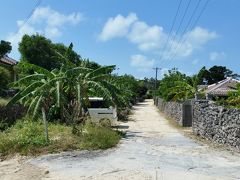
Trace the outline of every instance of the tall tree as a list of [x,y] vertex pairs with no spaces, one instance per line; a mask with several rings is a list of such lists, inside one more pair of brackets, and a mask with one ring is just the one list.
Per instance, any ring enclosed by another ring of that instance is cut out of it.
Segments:
[[178,82],[182,82],[181,85],[184,83],[188,84],[190,80],[189,80],[190,78],[184,74],[183,74],[180,72],[175,68],[172,68],[174,69],[168,71],[168,73],[164,75],[164,77],[160,82],[159,88],[158,91],[158,95],[162,98],[167,101],[169,101],[173,99],[176,93],[174,93],[170,92],[170,89],[174,89],[175,87],[179,86],[180,83]]
[[38,35],[31,35],[33,36],[25,35],[23,36],[22,40],[19,45],[19,50],[21,54],[21,61],[27,62],[44,68],[48,70],[50,70],[61,67],[60,66],[60,64],[56,59],[56,54],[54,51],[52,42],[48,39],[42,36],[37,34]]
[[7,54],[11,52],[12,48],[11,43],[3,40],[1,40],[0,45],[0,58],[1,58]]
[[230,70],[224,66],[213,66],[208,70],[204,67],[200,70],[198,74],[199,80],[199,84],[212,84],[218,82],[227,78],[228,77],[238,78],[239,76],[238,74],[232,73],[234,72]]
[[52,70],[56,68],[60,68],[62,64],[66,63],[66,62],[70,63],[74,65],[80,65],[82,60],[80,55],[77,54],[73,49],[73,44],[71,43],[69,47],[65,46],[64,44],[58,43],[54,43],[50,40],[46,38],[43,36],[37,34],[35,35],[24,35],[19,45],[19,50],[21,54],[21,61],[30,63],[44,68],[48,70]]
[[228,69],[224,66],[214,66],[209,69],[210,76],[211,78],[210,83],[215,83],[224,79],[228,77],[234,77],[234,78],[238,77],[238,75],[233,73],[234,72]]

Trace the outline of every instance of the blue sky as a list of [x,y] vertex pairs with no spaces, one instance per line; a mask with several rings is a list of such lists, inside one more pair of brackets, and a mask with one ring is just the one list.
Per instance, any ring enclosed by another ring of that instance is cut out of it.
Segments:
[[119,69],[116,71],[120,74],[132,74],[139,78],[154,76],[153,67],[162,67],[161,74],[168,69],[175,67],[187,74],[194,74],[203,66],[210,67],[214,65],[224,65],[231,69],[235,72],[240,73],[239,65],[240,41],[240,10],[240,0],[211,0],[208,4],[206,9],[195,26],[193,26],[197,17],[207,0],[201,0],[197,10],[190,24],[189,28],[185,29],[193,11],[199,0],[191,0],[187,13],[178,32],[179,24],[189,1],[183,0],[172,32],[170,31],[180,0],[143,0],[139,1],[135,0],[91,0],[87,1],[51,0],[43,0],[38,8],[34,11],[33,15],[24,26],[22,24],[34,7],[37,1],[29,0],[22,1],[12,0],[7,0],[0,7],[0,18],[1,22],[0,35],[0,39],[11,41],[14,48],[10,56],[19,60],[20,56],[17,49],[17,45],[24,33],[32,34],[37,32],[44,35],[49,38],[54,42],[61,42],[67,45],[73,42],[74,48],[82,57],[90,59],[104,65],[116,64]]

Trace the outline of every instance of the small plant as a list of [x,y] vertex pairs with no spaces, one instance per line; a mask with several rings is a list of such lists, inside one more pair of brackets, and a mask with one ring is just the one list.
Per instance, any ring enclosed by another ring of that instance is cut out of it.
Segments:
[[38,121],[32,121],[27,118],[17,122],[14,126],[8,129],[4,132],[0,133],[0,154],[9,154],[13,152],[18,152],[22,154],[27,154],[27,150],[28,151],[34,148],[35,149],[37,148],[46,146],[47,144],[45,140],[44,131],[42,124]]
[[118,109],[118,119],[121,121],[127,121],[128,119],[129,114],[131,113],[131,109],[129,108],[120,108],[122,109]]
[[5,89],[7,89],[7,86],[10,81],[11,77],[11,75],[8,69],[1,67],[0,68],[0,92]]
[[117,132],[111,129],[106,127],[102,127],[92,124],[87,124],[85,127],[85,133],[83,134],[81,148],[84,149],[106,149],[112,147],[114,147],[119,141],[121,137]]
[[102,127],[106,127],[110,128],[111,126],[111,121],[110,120],[106,118],[103,118],[99,120],[99,125]]

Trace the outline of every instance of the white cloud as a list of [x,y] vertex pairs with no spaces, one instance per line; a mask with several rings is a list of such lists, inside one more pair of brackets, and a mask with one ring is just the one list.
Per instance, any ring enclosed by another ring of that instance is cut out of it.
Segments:
[[160,48],[163,41],[165,40],[166,36],[163,31],[163,28],[158,26],[150,26],[145,23],[145,22],[138,21],[134,23],[130,32],[128,35],[128,40],[129,38],[130,42],[137,44],[139,49],[145,51],[153,50],[156,49]]
[[75,25],[82,21],[83,19],[83,15],[79,13],[72,13],[68,15],[62,14],[59,12],[50,8],[51,7],[38,7],[33,13],[33,14],[26,24],[23,25],[24,21],[22,20],[18,20],[17,23],[19,30],[17,33],[10,33],[6,39],[12,43],[14,49],[15,48],[16,48],[21,39],[24,34],[28,34],[30,35],[36,33],[43,34],[49,38],[51,38],[58,37],[62,35],[62,28],[67,25]]
[[155,64],[155,60],[154,59],[148,60],[147,57],[146,57],[142,55],[138,54],[136,55],[132,55],[130,59],[131,63],[131,66],[135,67],[136,69],[137,67],[137,70],[146,72],[150,70],[151,70],[151,69],[154,65]]
[[163,57],[166,58],[172,57],[179,58],[187,57],[193,54],[193,52],[197,50],[202,48],[205,44],[211,40],[216,39],[218,36],[216,32],[213,32],[206,29],[199,27],[197,27],[193,29],[193,30],[186,33],[180,38],[178,37],[173,40],[170,42],[168,47],[166,48],[168,49],[167,53],[163,54]]
[[128,39],[131,43],[136,44],[139,50],[144,51],[148,51],[154,53],[160,54],[165,59],[173,57],[177,59],[190,56],[196,51],[204,47],[209,41],[217,38],[218,36],[216,32],[200,27],[196,27],[190,31],[186,32],[185,34],[180,37],[179,34],[175,34],[175,39],[171,36],[170,40],[163,53],[163,47],[169,34],[164,31],[163,27],[156,25],[150,26],[145,22],[138,20],[137,14],[131,13],[125,17],[119,14],[115,17],[109,18],[104,27],[99,37],[102,41],[106,41],[113,38],[119,37],[123,37]]
[[118,15],[114,18],[109,18],[107,22],[106,22],[100,35],[99,34],[99,39],[102,41],[106,41],[113,38],[117,37],[121,37],[125,36],[128,32],[129,31],[129,27],[136,21],[137,21],[137,17],[136,14],[132,13],[131,13],[126,17],[124,17],[121,15],[120,14]]
[[195,65],[200,61],[198,59],[194,59],[192,62],[193,65]]
[[227,55],[223,52],[211,52],[209,55],[209,59],[212,61],[219,60],[220,59],[224,59],[226,56]]
[[78,13],[72,13],[68,15],[62,14],[57,11],[54,10],[49,7],[40,7],[35,10],[31,18],[31,23],[35,24],[38,23],[42,23],[42,22],[46,23],[47,26],[52,27],[60,27],[65,24],[70,24],[75,25],[79,23],[79,22],[83,20],[83,18],[82,14]]
[[63,34],[62,33],[59,29],[60,28],[55,27],[51,27],[47,26],[44,30],[44,35],[45,33],[47,37],[59,37]]

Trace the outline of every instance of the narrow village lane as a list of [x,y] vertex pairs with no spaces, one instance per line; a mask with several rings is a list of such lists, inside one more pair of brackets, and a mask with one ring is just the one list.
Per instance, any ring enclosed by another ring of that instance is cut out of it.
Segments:
[[157,109],[153,104],[153,100],[148,100],[135,106],[132,114],[128,123],[122,124],[121,128],[127,129],[127,137],[122,140],[118,148],[105,151],[87,152],[62,153],[57,155],[48,155],[30,161],[35,165],[49,169],[50,173],[46,179],[123,179],[137,179],[135,180],[146,179],[185,179],[183,180],[192,179],[240,179],[240,155],[225,151],[213,149],[205,145],[200,145],[189,138],[184,136],[175,128],[171,126],[165,118],[161,116]]
[[15,166],[8,161],[0,163],[0,176],[5,180],[35,179],[54,180],[78,180],[82,179],[87,180],[142,180],[193,180],[202,179],[207,180],[220,179],[224,180],[231,179],[240,179],[240,154],[234,153],[227,151],[214,149],[206,145],[202,145],[185,136],[177,129],[169,124],[167,120],[159,113],[157,108],[153,104],[152,100],[148,100],[135,106],[129,122],[121,124],[120,128],[127,131],[126,138],[122,139],[118,147],[104,151],[82,151],[66,152],[58,154],[46,155],[24,161],[21,165]]

